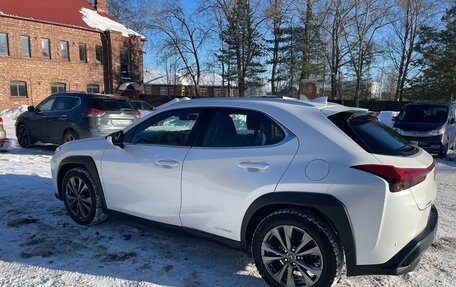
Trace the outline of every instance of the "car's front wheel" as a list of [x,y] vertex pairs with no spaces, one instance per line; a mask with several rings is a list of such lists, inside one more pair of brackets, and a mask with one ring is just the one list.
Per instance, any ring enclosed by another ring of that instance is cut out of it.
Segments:
[[448,155],[449,149],[449,143],[446,143],[448,144],[442,146],[441,150],[438,154],[439,159],[440,158],[444,158]]
[[82,225],[95,224],[104,221],[107,217],[103,209],[101,201],[101,187],[98,186],[90,173],[85,168],[75,168],[68,171],[65,176],[62,183],[62,198],[68,213],[74,221]]
[[328,225],[316,215],[308,211],[297,209],[285,209],[273,213],[266,217],[259,225],[253,236],[252,245],[252,253],[256,266],[264,280],[271,286],[278,287],[331,286],[334,281],[340,274],[343,262],[342,251],[334,233]]
[[22,148],[26,148],[30,146],[32,142],[30,133],[28,129],[24,124],[21,124],[17,126],[16,131],[16,136],[19,144]]

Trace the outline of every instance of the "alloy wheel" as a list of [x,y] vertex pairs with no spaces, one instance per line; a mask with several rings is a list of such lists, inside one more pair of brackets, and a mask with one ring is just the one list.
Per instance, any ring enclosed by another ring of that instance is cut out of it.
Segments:
[[70,212],[80,220],[85,220],[89,215],[91,211],[92,207],[92,200],[89,189],[85,182],[80,178],[75,176],[70,178],[67,183],[65,189],[66,196],[65,198],[67,202]]
[[16,134],[19,144],[23,147],[25,147],[29,145],[30,143],[30,135],[28,129],[24,126],[22,125],[18,127],[17,132],[17,136]]
[[314,239],[304,230],[295,226],[289,225],[281,225],[274,228],[267,233],[263,240],[261,250],[262,261],[268,272],[274,279],[278,283],[282,286],[293,287],[313,286],[320,279],[324,266],[323,257],[320,248]]

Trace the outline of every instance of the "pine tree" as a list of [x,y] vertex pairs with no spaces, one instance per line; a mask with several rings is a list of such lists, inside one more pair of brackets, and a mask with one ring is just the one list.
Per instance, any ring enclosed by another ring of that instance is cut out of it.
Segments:
[[238,0],[233,5],[231,9],[230,17],[226,19],[226,24],[221,36],[223,42],[225,43],[226,49],[221,49],[219,56],[218,54],[219,59],[223,60],[225,64],[230,66],[227,75],[230,80],[237,84],[239,91],[239,96],[245,96],[246,92],[249,88],[255,88],[263,86],[262,75],[265,71],[261,60],[264,55],[264,47],[258,29],[254,27],[252,11],[250,5],[250,0]]
[[445,26],[441,31],[433,27],[427,26],[422,27],[419,32],[420,39],[417,46],[417,52],[421,55],[420,59],[416,61],[415,66],[421,67],[421,74],[416,80],[412,82],[411,92],[408,98],[413,98],[431,100],[456,100],[456,5],[447,11],[445,16],[441,19]]

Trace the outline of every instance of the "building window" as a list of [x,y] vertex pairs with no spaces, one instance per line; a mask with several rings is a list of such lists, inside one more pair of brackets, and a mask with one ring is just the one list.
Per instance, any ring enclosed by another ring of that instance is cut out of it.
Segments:
[[10,83],[10,87],[11,97],[27,97],[27,89],[26,82],[20,81],[11,81]]
[[61,56],[62,60],[70,61],[69,49],[69,45],[67,41],[62,41],[60,42]]
[[8,37],[8,35],[4,33],[0,33],[0,55],[9,55]]
[[86,44],[80,43],[79,46],[79,51],[80,61],[83,62],[87,62],[87,53]]
[[200,96],[207,96],[207,88],[205,87],[200,87]]
[[51,90],[51,94],[57,94],[66,92],[66,84],[62,83],[61,83],[55,82],[57,83],[52,83],[50,84]]
[[222,96],[222,93],[221,88],[214,88],[214,92],[212,93],[214,93],[214,97],[218,97]]
[[170,87],[160,87],[160,96],[175,96],[174,93],[174,88]]
[[98,93],[100,92],[99,85],[94,84],[90,84],[88,85],[87,86],[87,93]]
[[103,63],[103,50],[102,46],[97,46],[95,47],[96,61],[97,61],[101,63]]
[[28,36],[22,36],[20,37],[21,41],[21,55],[24,57],[29,57],[31,56],[30,49],[30,37]]
[[50,41],[51,40],[45,38],[41,39],[42,52],[42,56],[45,58],[50,59],[51,55],[50,54]]
[[123,48],[120,50],[121,74],[121,76],[124,77],[129,78],[130,76],[130,54],[129,49],[125,48]]
[[144,94],[147,95],[152,95],[152,86],[150,85],[145,85],[144,88]]

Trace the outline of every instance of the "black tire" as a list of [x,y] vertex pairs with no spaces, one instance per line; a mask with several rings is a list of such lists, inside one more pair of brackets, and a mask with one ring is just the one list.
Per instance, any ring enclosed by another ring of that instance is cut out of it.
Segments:
[[[253,236],[252,243],[252,254],[259,273],[269,286],[278,287],[286,287],[291,277],[296,287],[311,286],[326,287],[332,285],[340,276],[343,264],[342,248],[333,230],[317,215],[309,211],[298,209],[283,209],[269,215],[259,224]],[[292,226],[288,242],[285,234]],[[286,245],[290,245],[292,250],[286,250]],[[277,240],[276,233],[280,236],[282,241]],[[285,267],[286,271],[281,272]],[[270,261],[265,264],[265,260]]]
[[24,124],[19,124],[16,129],[16,136],[18,140],[19,145],[23,148],[27,148],[31,146],[32,142],[29,130],[28,129]]
[[63,202],[68,213],[73,220],[79,224],[84,225],[93,225],[101,222],[107,219],[107,215],[104,210],[101,201],[101,187],[98,186],[90,173],[85,168],[74,168],[67,172],[62,182],[61,190]]
[[77,140],[79,139],[79,137],[75,131],[71,129],[70,129],[66,131],[65,132],[63,136],[63,143],[65,143]]
[[439,159],[440,158],[444,158],[447,157],[449,150],[449,143],[445,144],[447,145],[442,146],[441,150],[438,154]]

